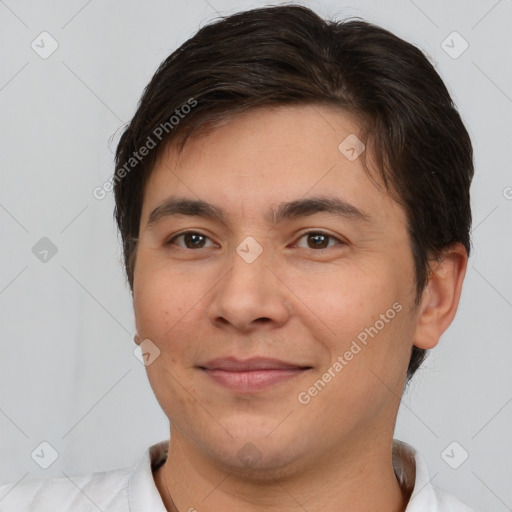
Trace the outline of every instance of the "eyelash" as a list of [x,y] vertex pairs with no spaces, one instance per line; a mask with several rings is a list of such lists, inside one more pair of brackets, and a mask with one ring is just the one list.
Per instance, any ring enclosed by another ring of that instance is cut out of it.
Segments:
[[[298,240],[299,240],[308,235],[319,235],[327,237],[339,243],[336,245],[346,245],[346,243],[330,234],[319,230],[313,230],[304,233],[300,236]],[[209,237],[199,232],[193,231],[186,231],[173,236],[164,244],[167,246],[176,244],[172,243],[177,239],[188,234],[193,234],[198,235],[209,240]],[[324,250],[328,249],[333,247],[325,247],[327,248],[315,249],[310,249],[318,252]],[[192,249],[178,246],[180,249],[189,250],[196,250]],[[205,249],[203,246],[198,249]]]

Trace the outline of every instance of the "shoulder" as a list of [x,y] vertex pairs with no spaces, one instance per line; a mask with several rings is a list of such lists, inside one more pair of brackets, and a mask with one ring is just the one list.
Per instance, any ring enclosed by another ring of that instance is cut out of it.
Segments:
[[438,488],[434,486],[432,488],[436,497],[438,503],[438,507],[440,511],[445,512],[475,512],[475,511],[457,498]]
[[34,481],[21,481],[8,485],[0,486],[0,512],[108,512],[125,512],[129,510],[146,510],[154,512],[165,512],[165,508],[154,481],[152,471],[166,459],[168,442],[163,441],[145,449],[134,467],[104,471],[78,476],[69,476],[64,473],[62,477],[57,477]]
[[42,480],[26,481],[0,486],[0,512],[49,512],[62,511],[85,512],[101,510],[108,510],[114,512],[128,510],[128,501],[127,492],[131,469],[118,469],[110,471],[96,472],[89,475],[55,477]]
[[425,462],[421,455],[411,446],[406,443],[396,440],[393,441],[393,463],[396,475],[400,483],[401,487],[410,493],[410,498],[405,512],[476,512],[455,497],[435,486],[431,484],[431,480],[429,476],[427,467]]

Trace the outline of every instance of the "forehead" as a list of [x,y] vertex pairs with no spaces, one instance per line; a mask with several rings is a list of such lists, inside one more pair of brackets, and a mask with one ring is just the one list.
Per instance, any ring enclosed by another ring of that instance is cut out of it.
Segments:
[[251,215],[269,218],[268,206],[311,196],[337,197],[355,206],[362,211],[379,209],[381,216],[402,214],[378,181],[372,180],[364,170],[364,160],[371,166],[371,157],[365,147],[359,124],[355,118],[340,110],[322,105],[306,105],[304,106],[272,107],[245,112],[204,135],[190,138],[180,155],[172,143],[161,154],[146,185],[141,222],[170,195],[203,200],[222,208],[228,216],[234,209]]

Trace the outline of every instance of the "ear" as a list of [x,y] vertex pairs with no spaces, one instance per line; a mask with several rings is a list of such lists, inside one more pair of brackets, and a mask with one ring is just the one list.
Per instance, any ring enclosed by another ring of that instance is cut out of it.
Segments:
[[413,344],[422,349],[430,349],[436,346],[441,336],[451,323],[455,315],[459,302],[463,282],[467,268],[468,256],[464,247],[461,243],[456,243],[445,250],[443,254],[439,260],[432,261],[429,281],[423,292],[421,302],[418,308],[418,313],[416,329]]

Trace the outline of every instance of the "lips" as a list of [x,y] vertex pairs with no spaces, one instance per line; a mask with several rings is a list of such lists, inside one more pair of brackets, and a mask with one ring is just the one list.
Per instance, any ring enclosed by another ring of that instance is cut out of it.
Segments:
[[213,359],[199,367],[209,377],[219,384],[240,392],[255,392],[267,387],[273,385],[287,381],[311,369],[311,367],[295,363],[274,359],[257,357],[245,360],[240,360],[233,357]]
[[306,368],[310,368],[310,366],[303,365],[292,363],[270,358],[256,357],[245,360],[240,360],[234,357],[227,357],[214,359],[201,366],[206,369],[213,370],[220,370],[236,372],[243,372],[259,370],[285,370]]

